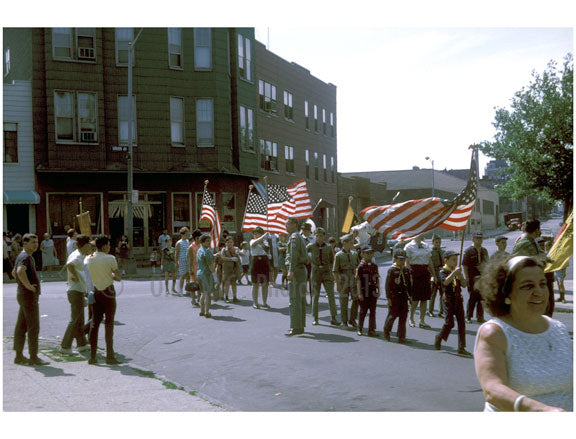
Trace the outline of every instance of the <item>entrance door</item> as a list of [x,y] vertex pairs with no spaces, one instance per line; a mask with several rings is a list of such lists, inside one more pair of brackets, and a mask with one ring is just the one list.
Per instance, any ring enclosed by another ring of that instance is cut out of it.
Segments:
[[30,232],[29,227],[29,204],[7,204],[6,206],[7,222],[6,220],[7,230],[13,231],[13,234],[19,233],[23,235]]

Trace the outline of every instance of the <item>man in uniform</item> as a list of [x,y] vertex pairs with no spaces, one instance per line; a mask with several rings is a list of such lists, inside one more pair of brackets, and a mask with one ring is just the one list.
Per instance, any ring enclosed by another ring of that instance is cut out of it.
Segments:
[[412,287],[410,270],[405,266],[406,260],[406,252],[402,249],[394,251],[394,259],[393,264],[388,271],[385,287],[388,306],[388,314],[386,319],[383,333],[386,340],[390,341],[390,333],[397,316],[399,319],[397,333],[399,343],[405,344],[409,343],[406,338],[406,322],[409,308],[410,298]]
[[[335,255],[333,267],[333,275],[336,282],[340,303],[342,324],[346,327],[350,324],[354,329],[357,326],[355,320],[358,313],[358,299],[355,284],[355,270],[359,264],[358,255],[352,248],[354,243],[352,234],[347,234],[340,238],[343,248]],[[350,317],[348,317],[348,304],[349,296],[352,296],[352,303]]]
[[442,295],[443,289],[439,282],[439,271],[443,264],[443,252],[441,248],[441,237],[435,233],[432,238],[433,246],[431,250],[430,267],[430,271],[432,274],[433,280],[431,283],[431,297],[429,303],[428,311],[427,315],[430,317],[435,317],[434,312],[434,305],[436,297],[438,294],[439,302],[439,317],[444,317],[444,303],[442,299]]
[[481,295],[475,288],[475,279],[481,275],[481,267],[488,262],[489,258],[487,250],[482,246],[483,238],[483,233],[480,231],[474,231],[472,237],[473,245],[466,249],[463,256],[462,264],[468,285],[469,297],[467,308],[467,315],[466,323],[472,323],[474,309],[476,308],[477,323],[484,323],[484,313]]
[[334,283],[331,271],[333,266],[334,258],[333,252],[331,248],[325,241],[325,230],[319,226],[315,231],[315,243],[308,244],[306,248],[311,260],[312,270],[311,276],[312,288],[312,305],[313,325],[318,325],[318,307],[321,285],[323,284],[327,294],[330,310],[331,319],[330,323],[333,325],[339,325],[337,318],[337,310],[334,295]]
[[290,217],[287,221],[286,226],[287,231],[290,236],[286,252],[286,265],[289,290],[290,330],[285,334],[288,336],[303,334],[305,326],[306,300],[306,267],[308,260],[306,244],[301,234],[298,233],[298,219],[294,217]]
[[509,253],[505,251],[505,250],[507,246],[507,240],[508,238],[504,236],[498,236],[495,240],[498,249],[490,258],[491,260],[498,259],[504,259],[510,255]]
[[[307,222],[303,222],[301,225],[301,231],[300,233],[304,241],[306,246],[313,243],[315,241],[311,231],[311,224]],[[310,303],[312,303],[313,297],[313,292],[311,278],[311,265],[309,261],[306,266],[307,274],[307,279],[308,289],[310,296]]]

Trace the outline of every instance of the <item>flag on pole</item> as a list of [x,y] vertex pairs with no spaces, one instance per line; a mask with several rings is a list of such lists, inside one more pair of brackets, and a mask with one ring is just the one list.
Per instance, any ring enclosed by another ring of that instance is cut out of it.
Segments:
[[572,211],[559,232],[551,249],[548,256],[553,261],[547,264],[544,272],[551,272],[564,269],[568,266],[570,257],[572,256],[573,248],[573,213]]
[[[310,198],[305,181],[304,179],[296,182],[292,185],[286,188],[287,187],[276,185],[269,185],[269,189],[272,186],[278,186],[278,190],[282,192],[285,191],[288,195],[288,201],[283,201],[281,208],[276,210],[276,215],[284,220],[284,224],[288,217],[305,218],[313,218],[314,216]],[[270,215],[270,191],[268,203]]]
[[450,201],[436,197],[408,201],[400,203],[382,206],[371,206],[361,211],[360,215],[369,222],[371,226],[379,232],[385,234],[392,233],[393,239],[407,240],[437,227],[449,230],[464,230],[473,210],[476,198],[478,183],[477,167],[473,149],[468,183],[463,191]]
[[211,248],[217,248],[220,239],[221,229],[221,224],[219,215],[217,211],[215,202],[207,190],[207,188],[205,184],[202,201],[202,208],[199,221],[206,220],[210,223],[212,227],[210,232],[211,238]]
[[91,239],[92,235],[91,228],[90,215],[88,211],[87,211],[77,215],[76,216],[76,217],[80,231],[80,233],[84,234],[90,237]]
[[248,195],[246,210],[242,227],[242,231],[252,231],[258,226],[269,232],[276,233],[286,234],[285,222],[268,218],[268,224],[267,221],[267,206],[265,201],[260,194],[254,191],[250,191]]
[[355,212],[351,206],[351,204],[349,203],[347,211],[342,229],[342,233],[349,233],[352,227],[359,224],[364,221],[355,213]]

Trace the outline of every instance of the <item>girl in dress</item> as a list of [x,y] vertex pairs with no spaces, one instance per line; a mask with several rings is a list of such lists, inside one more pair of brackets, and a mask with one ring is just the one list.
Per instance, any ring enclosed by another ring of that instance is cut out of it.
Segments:
[[169,292],[169,279],[172,275],[172,293],[178,294],[175,288],[176,282],[176,272],[177,274],[175,259],[175,249],[172,245],[172,237],[167,237],[165,241],[166,247],[162,250],[161,259],[161,268],[165,275],[165,291],[168,296]]
[[188,255],[188,249],[190,245],[189,239],[189,229],[186,227],[182,227],[180,230],[180,234],[181,238],[177,242],[175,248],[175,252],[176,268],[178,272],[178,277],[180,278],[179,285],[178,295],[182,296],[184,284],[189,280],[189,269],[190,269],[187,257]]
[[43,234],[44,239],[40,245],[40,249],[42,253],[42,271],[52,271],[52,269],[58,265],[58,261],[53,241],[48,233]]
[[236,303],[238,302],[236,281],[239,279],[241,271],[240,268],[241,256],[243,252],[234,246],[234,240],[232,236],[228,236],[226,240],[226,247],[221,250],[220,255],[220,259],[222,262],[222,278],[223,286],[222,286],[224,298],[226,303],[230,303],[228,295],[228,291],[231,286],[232,289],[233,297],[232,301]]

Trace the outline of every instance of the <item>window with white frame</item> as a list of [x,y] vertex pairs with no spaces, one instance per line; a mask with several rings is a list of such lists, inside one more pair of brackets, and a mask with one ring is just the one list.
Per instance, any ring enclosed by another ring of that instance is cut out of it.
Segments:
[[[115,31],[116,64],[118,66],[128,66],[129,43],[131,43],[133,39],[133,28],[116,28]],[[134,64],[135,58],[133,49],[132,54],[132,64]]]
[[171,142],[173,146],[185,146],[184,121],[184,99],[180,97],[170,97],[170,109],[171,131]]
[[180,69],[183,67],[182,50],[182,32],[181,28],[168,28],[168,41],[169,63],[170,68]]
[[[130,119],[128,95],[120,95],[118,98],[118,137],[119,145],[124,146],[128,145],[129,135],[129,125]],[[137,145],[137,134],[136,101],[134,94],[132,97],[132,145]]]
[[269,171],[278,171],[278,156],[277,143],[269,140],[260,139],[260,165],[261,169]]
[[317,132],[318,132],[318,109],[317,105],[314,105],[314,131]]
[[304,101],[304,105],[305,121],[305,126],[306,130],[308,130],[310,129],[309,110],[309,105],[308,101]]
[[197,141],[197,147],[214,147],[214,124],[213,103],[213,99],[196,99],[196,119]]
[[97,94],[90,92],[55,90],[54,95],[55,122],[56,128],[56,141],[59,143],[97,143],[98,139]]
[[194,61],[196,70],[208,70],[212,68],[211,45],[211,28],[194,28]]
[[318,181],[319,181],[319,154],[316,152],[314,152],[314,168],[315,180]]
[[284,115],[286,119],[293,120],[293,94],[287,91],[284,91]]
[[245,150],[254,151],[255,148],[254,143],[254,134],[253,113],[253,109],[242,106],[239,107],[240,131],[240,142],[241,148]]
[[52,38],[53,58],[72,59],[72,28],[58,28],[56,27],[52,29]]
[[52,28],[52,51],[54,59],[66,60],[89,61],[95,61],[96,57],[95,44],[95,28]]
[[310,153],[308,149],[306,149],[305,152],[306,171],[306,177],[307,179],[310,178]]
[[4,134],[3,153],[3,157],[4,163],[18,163],[18,130],[17,123],[10,123],[4,122]]
[[330,167],[331,179],[331,183],[335,183],[336,179],[336,170],[334,157],[332,156],[330,159]]
[[326,135],[327,133],[326,115],[326,111],[323,107],[322,111],[323,129],[323,134]]
[[10,71],[10,50],[11,49],[7,48],[4,53],[4,76],[8,75]]
[[285,154],[286,172],[292,174],[295,172],[294,161],[294,147],[292,146],[285,145]]
[[263,80],[259,80],[259,101],[260,109],[266,112],[273,113],[277,112],[276,86],[273,85]]
[[238,60],[239,74],[240,78],[250,81],[252,80],[251,71],[251,40],[247,38],[240,34],[238,34]]
[[331,137],[333,137],[335,136],[334,119],[334,114],[332,111],[330,114],[330,123]]
[[327,182],[328,180],[327,160],[327,158],[326,154],[323,154],[323,178],[324,182]]

